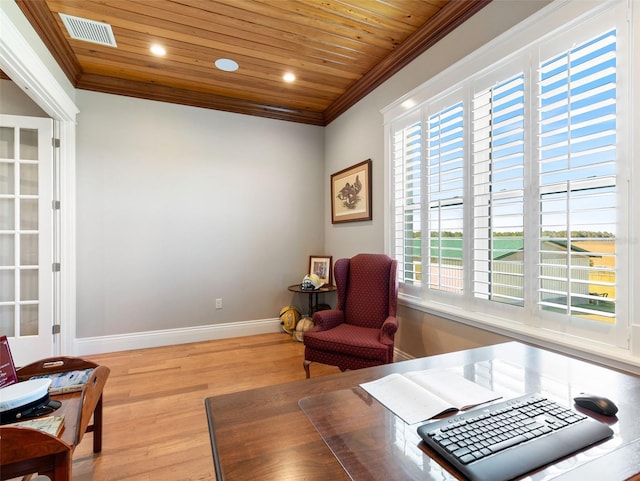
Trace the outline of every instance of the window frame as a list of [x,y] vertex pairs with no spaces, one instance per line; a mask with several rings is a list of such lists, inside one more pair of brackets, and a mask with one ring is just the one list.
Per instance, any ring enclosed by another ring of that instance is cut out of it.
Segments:
[[[518,64],[539,64],[540,52],[546,50],[540,45],[554,45],[555,40],[562,37],[574,39],[577,30],[587,37],[591,28],[595,34],[606,31],[601,25],[604,19],[616,24],[619,39],[617,55],[627,73],[626,78],[618,80],[618,118],[624,118],[629,127],[618,129],[617,150],[619,159],[633,159],[633,147],[629,139],[638,128],[633,116],[632,101],[639,105],[638,96],[632,96],[633,77],[640,69],[638,61],[634,61],[630,48],[640,35],[631,29],[626,19],[632,15],[640,18],[639,8],[633,9],[632,2],[620,1],[609,2],[591,9],[575,1],[552,4],[488,44],[434,77],[383,110],[385,121],[385,142],[393,143],[392,134],[400,125],[416,116],[424,107],[462,90],[466,90],[468,100],[473,97],[469,83],[482,82],[500,72],[513,71]],[[483,303],[468,299],[462,306],[452,305],[450,295],[434,292],[425,295],[423,287],[401,285],[400,294],[401,303],[422,311],[520,339],[541,341],[545,345],[558,345],[640,365],[640,326],[632,323],[633,297],[631,290],[634,281],[632,263],[619,261],[616,269],[618,300],[616,307],[617,326],[609,334],[606,343],[587,339],[592,329],[576,318],[569,318],[567,325],[559,329],[556,317],[538,309],[538,303],[527,306],[526,322],[513,321],[522,316],[523,308],[506,305],[498,306],[489,313],[483,312]],[[616,256],[620,259],[633,259],[629,239],[633,238],[632,224],[624,220],[633,217],[633,202],[630,186],[639,181],[630,177],[631,165],[622,160],[618,174],[617,205],[621,207],[621,218],[618,222]],[[470,168],[467,160],[467,184],[465,188],[465,233],[473,233]],[[393,210],[385,215],[387,230],[386,249],[389,255],[394,256]],[[537,175],[531,153],[535,147],[529,142],[525,148],[530,150],[525,167],[525,176]],[[393,151],[388,143],[385,154],[388,177],[392,178]],[[526,95],[534,93],[537,86],[537,78],[526,78],[525,83]],[[473,244],[466,234],[464,255],[472,260]],[[537,133],[528,116],[524,127],[530,138]],[[529,256],[524,270],[536,269],[536,261]],[[393,209],[394,191],[389,181],[386,186]],[[465,291],[471,293],[472,279],[465,279]],[[524,219],[536,214],[530,204]],[[470,107],[465,106],[466,123],[470,121]],[[535,290],[536,286],[525,280],[525,289]],[[531,192],[530,186],[525,196],[539,196],[539,191]],[[466,142],[467,155],[470,156],[471,144]],[[559,332],[570,335],[558,340]],[[457,83],[451,79],[466,79]],[[423,215],[422,226],[427,225]],[[423,122],[427,114],[422,113]]]

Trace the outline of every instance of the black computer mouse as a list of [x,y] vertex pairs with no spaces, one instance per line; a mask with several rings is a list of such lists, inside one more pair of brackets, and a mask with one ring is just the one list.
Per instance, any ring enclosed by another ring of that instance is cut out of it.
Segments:
[[616,404],[608,398],[590,394],[582,393],[574,398],[575,403],[579,406],[605,416],[614,416],[618,411]]

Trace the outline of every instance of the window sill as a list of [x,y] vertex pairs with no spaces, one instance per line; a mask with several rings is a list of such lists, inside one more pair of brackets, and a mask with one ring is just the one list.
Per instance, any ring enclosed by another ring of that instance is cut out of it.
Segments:
[[[640,375],[640,357],[632,355],[632,351],[600,344],[590,343],[585,340],[570,336],[559,336],[558,333],[531,326],[516,324],[505,319],[483,313],[474,312],[448,305],[434,302],[426,302],[418,298],[400,293],[399,298],[399,303],[404,306],[452,321],[488,331],[505,336],[543,348],[559,352],[588,361]],[[636,338],[640,337],[640,327],[635,332]]]

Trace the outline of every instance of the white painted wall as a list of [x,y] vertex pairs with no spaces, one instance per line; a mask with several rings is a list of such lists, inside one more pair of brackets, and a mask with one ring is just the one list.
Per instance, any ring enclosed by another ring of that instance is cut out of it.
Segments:
[[[304,308],[306,301],[288,293],[285,286],[298,282],[306,271],[309,255],[332,255],[334,260],[360,252],[384,251],[384,136],[380,109],[546,4],[539,1],[508,2],[496,1],[325,128],[82,91],[75,92],[79,109],[77,138],[78,234],[77,281],[77,338],[91,338],[276,318],[280,307],[293,301]],[[371,157],[373,163],[373,221],[331,225],[329,176],[333,173]],[[215,310],[215,298],[223,298],[223,310]]]
[[[308,269],[309,255],[324,255],[323,217],[324,130],[319,127],[78,90],[77,171],[77,334],[79,338],[277,318],[281,307],[293,301],[304,308],[307,299],[294,298],[287,286],[301,281]],[[223,309],[215,310],[215,298],[223,298]]]
[[13,82],[9,80],[0,79],[0,114],[17,115],[35,117],[50,117],[39,107]]

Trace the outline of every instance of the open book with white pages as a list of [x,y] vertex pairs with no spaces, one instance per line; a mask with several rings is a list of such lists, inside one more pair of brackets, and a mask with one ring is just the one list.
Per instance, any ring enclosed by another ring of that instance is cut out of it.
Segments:
[[502,396],[453,372],[440,370],[411,371],[403,374],[394,373],[377,380],[360,384],[362,388],[409,425],[424,421],[445,413],[468,409],[481,404],[501,398]]

